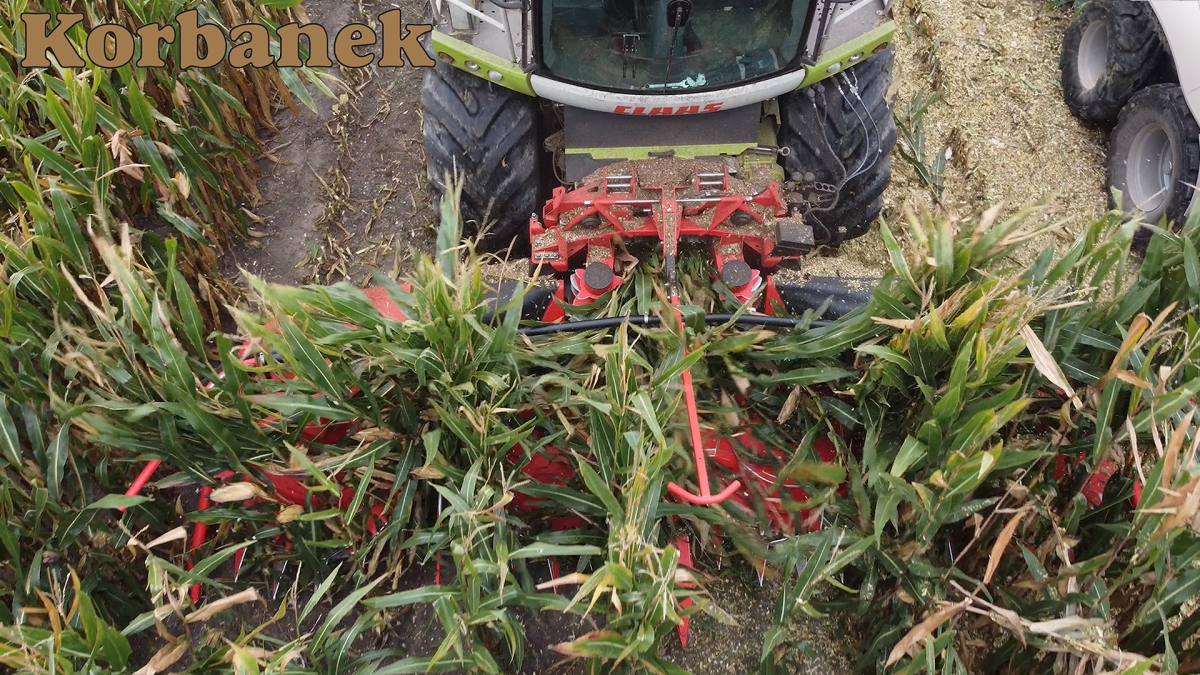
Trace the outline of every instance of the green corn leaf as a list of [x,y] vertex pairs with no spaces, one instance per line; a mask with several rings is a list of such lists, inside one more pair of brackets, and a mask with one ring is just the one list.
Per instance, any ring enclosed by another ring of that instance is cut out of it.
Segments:
[[275,411],[287,417],[298,415],[310,415],[320,419],[335,421],[347,421],[356,419],[358,414],[354,411],[347,410],[331,405],[326,397],[319,395],[283,394],[262,394],[260,395],[246,395],[242,398],[248,402]]
[[1200,255],[1198,255],[1196,246],[1191,237],[1182,237],[1184,268],[1187,285],[1191,292],[1193,297],[1200,297]]
[[509,559],[543,558],[561,556],[598,556],[603,554],[603,550],[596,546],[582,545],[567,545],[536,542],[509,553]]
[[151,501],[151,498],[139,495],[131,496],[116,494],[109,494],[85,508],[90,510],[127,508]]
[[879,345],[863,345],[855,347],[855,351],[869,355],[900,366],[908,375],[915,375],[915,370],[913,364],[908,358],[892,349]]
[[40,466],[45,466],[46,460],[46,434],[40,416],[27,403],[20,406],[22,420],[26,437],[30,445],[34,459]]
[[205,352],[203,333],[203,320],[200,314],[195,298],[187,281],[178,271],[172,269],[171,273],[173,289],[176,300],[176,307],[183,324],[185,334],[195,354],[202,356]]
[[61,100],[55,93],[49,91],[44,98],[44,109],[53,122],[56,129],[62,136],[76,158],[82,154],[80,142],[80,131],[77,127],[75,121],[69,118]]
[[142,84],[137,81],[130,75],[126,80],[126,91],[131,115],[138,128],[150,133],[158,127],[154,122],[153,116],[154,106],[148,97],[142,92]]
[[10,465],[19,470],[23,463],[21,457],[22,453],[16,425],[9,412],[8,401],[6,395],[0,394],[0,450]]
[[206,557],[200,561],[192,568],[191,573],[196,579],[207,579],[223,564],[239,551],[253,545],[255,541],[246,541],[238,544],[227,546]]
[[287,355],[299,374],[312,383],[328,396],[334,397],[335,401],[346,395],[344,388],[339,385],[329,365],[315,346],[298,328],[291,317],[281,317],[278,326],[290,353]]
[[46,477],[47,487],[51,499],[58,500],[62,497],[62,488],[63,473],[70,449],[70,439],[69,426],[64,424],[55,435],[48,448],[46,462]]
[[516,488],[517,491],[535,498],[551,500],[561,507],[587,515],[594,516],[604,516],[607,512],[604,503],[592,495],[574,490],[566,487],[535,483],[527,483]]
[[[294,68],[279,68],[277,72],[291,94],[297,97],[306,108],[313,112],[317,112],[317,108],[314,102],[300,78],[296,74]],[[299,0],[260,0],[264,4],[268,4],[277,2],[288,3],[290,7],[299,4]]]
[[357,488],[349,506],[346,510],[343,518],[343,522],[348,523],[354,523],[357,517],[363,502],[371,485],[370,481],[375,469],[375,463],[369,463],[364,469]]
[[789,463],[788,470],[780,475],[804,483],[811,484],[820,483],[830,485],[840,485],[845,482],[847,474],[846,468],[835,464],[823,462],[801,462],[793,464]]
[[192,240],[203,243],[207,241],[201,228],[192,220],[175,212],[172,206],[166,202],[161,202],[158,207],[158,212],[164,219],[178,230],[182,234]]
[[19,141],[29,154],[35,159],[60,176],[70,184],[81,189],[89,188],[80,171],[58,153],[51,150],[35,140],[20,137]]
[[624,511],[611,491],[609,487],[590,465],[585,461],[579,458],[577,465],[580,474],[583,478],[588,490],[603,503],[608,514],[614,525],[624,522],[625,515]]
[[58,233],[70,254],[71,262],[84,271],[89,272],[91,268],[91,253],[75,216],[73,199],[57,186],[55,181],[49,190],[55,217],[57,221]]
[[256,657],[250,652],[236,644],[231,643],[230,648],[231,653],[230,660],[233,670],[233,675],[260,675],[261,671]]
[[615,631],[609,630],[602,630],[593,632],[574,640],[556,645],[554,649],[568,655],[583,658],[596,658],[615,659],[621,657],[627,650],[629,643],[627,637]]
[[663,431],[658,421],[657,415],[649,396],[646,391],[639,391],[634,396],[632,402],[632,407],[638,414],[650,429],[651,432],[660,446],[665,445],[665,439],[663,435]]
[[309,599],[297,617],[297,623],[302,625],[305,620],[328,593],[333,584],[336,580],[342,565],[338,565],[326,578],[318,587]]
[[468,668],[476,665],[473,660],[457,659],[439,659],[435,657],[409,657],[381,666],[370,665],[356,672],[356,675],[423,675],[427,673],[447,673],[464,672]]
[[375,609],[385,609],[406,606],[416,604],[430,604],[442,597],[450,598],[455,596],[461,592],[449,586],[427,586],[405,591],[384,595],[364,600],[362,604]]
[[136,149],[142,162],[148,166],[152,174],[164,186],[168,187],[172,184],[170,173],[159,149],[152,140],[144,136],[135,136],[131,138],[131,142]]
[[884,221],[880,226],[880,235],[888,252],[892,268],[907,285],[911,289],[915,289],[917,286],[903,253],[889,226]]
[[890,472],[892,476],[899,477],[903,476],[908,470],[911,467],[924,457],[927,451],[927,446],[916,438],[909,435],[905,440],[902,445],[893,462]]

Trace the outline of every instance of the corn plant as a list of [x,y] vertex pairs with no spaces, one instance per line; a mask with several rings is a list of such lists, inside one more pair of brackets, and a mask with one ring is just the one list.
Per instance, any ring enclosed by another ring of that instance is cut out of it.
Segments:
[[[940,203],[944,189],[944,173],[947,160],[950,152],[948,148],[938,152],[930,159],[927,154],[924,114],[931,105],[941,98],[941,89],[936,89],[928,95],[915,94],[909,103],[907,110],[896,114],[897,128],[901,142],[897,146],[897,151],[904,160],[911,165],[920,181],[929,189],[932,200],[936,204]],[[931,57],[936,63],[936,55]]]
[[[112,21],[134,29],[148,22],[165,22],[183,8],[171,2],[66,3],[0,2],[0,89],[5,103],[0,109],[0,195],[9,213],[0,236],[0,337],[7,355],[0,362],[0,426],[2,437],[0,511],[6,522],[0,542],[8,557],[0,566],[0,624],[46,628],[56,617],[73,625],[86,643],[95,639],[91,616],[78,609],[90,596],[99,622],[118,622],[144,610],[144,579],[119,546],[125,535],[107,515],[113,506],[131,507],[158,527],[167,513],[104,494],[120,491],[133,457],[111,452],[133,434],[118,432],[104,415],[76,419],[89,386],[120,399],[156,405],[157,372],[144,369],[154,308],[159,334],[186,336],[174,354],[189,368],[207,361],[206,334],[219,320],[221,296],[230,286],[211,274],[217,246],[245,223],[245,195],[253,193],[253,157],[258,151],[257,124],[271,121],[276,96],[293,107],[292,94],[308,102],[301,78],[316,79],[306,68],[294,71],[179,70],[173,53],[165,54],[166,68],[25,69],[17,65],[26,48],[19,18],[24,12],[82,11],[88,18],[68,34],[81,53],[85,29]],[[200,3],[205,18],[225,25],[248,16],[276,24],[285,14],[279,9],[246,3]],[[170,442],[172,430],[162,426],[151,447]],[[117,439],[117,445],[95,444],[92,431]],[[136,313],[139,324],[122,323],[122,311]],[[139,425],[158,425],[162,416],[140,417]],[[123,298],[106,271],[120,273]],[[57,615],[42,603],[42,593],[54,600]],[[81,580],[73,593],[72,573]],[[155,296],[153,307],[139,301]],[[148,449],[134,443],[133,454]]]
[[[663,672],[671,666],[658,660],[658,646],[682,621],[682,617],[696,610],[681,610],[681,602],[698,594],[686,587],[694,585],[693,573],[679,566],[679,553],[669,536],[673,527],[661,509],[667,479],[674,473],[667,468],[677,455],[687,455],[670,423],[678,404],[678,391],[672,391],[672,382],[685,364],[678,359],[661,359],[657,368],[643,355],[631,348],[626,331],[621,330],[612,343],[594,346],[604,365],[596,364],[597,386],[590,391],[572,392],[573,408],[568,419],[586,431],[586,444],[572,443],[578,474],[595,507],[588,510],[604,517],[607,531],[606,553],[595,569],[568,575],[550,584],[579,584],[571,603],[601,610],[608,616],[604,627],[557,648],[565,654],[587,660],[591,672]],[[579,495],[544,487],[539,493],[568,508],[579,500]],[[558,377],[563,389],[575,389],[567,376]]]
[[[993,210],[958,235],[946,219],[909,219],[912,250],[906,252],[884,228],[893,265],[865,309],[839,323],[802,338],[783,338],[763,350],[775,364],[802,363],[835,350],[848,354],[858,374],[839,383],[849,407],[816,395],[799,412],[810,425],[846,424],[858,429],[858,444],[840,444],[839,455],[849,468],[850,490],[819,503],[831,529],[798,537],[772,551],[791,583],[777,606],[775,636],[792,617],[838,609],[869,618],[859,670],[913,673],[1036,672],[1093,667],[1174,672],[1195,659],[1195,617],[1169,627],[1198,582],[1195,560],[1195,455],[1194,398],[1200,389],[1195,309],[1200,293],[1196,247],[1200,221],[1195,219],[1179,233],[1159,232],[1134,282],[1125,283],[1134,223],[1121,226],[1116,214],[1098,221],[1058,260],[1049,250],[1029,269],[1005,268],[1003,256],[1033,234],[1022,228],[1023,217],[996,223]],[[768,640],[762,669],[772,672],[789,659],[787,644]],[[814,589],[831,585],[835,598],[814,600]],[[1142,486],[1136,508],[1128,504],[1136,480]],[[981,652],[974,636],[1000,648]]]
[[[249,280],[258,310],[221,308],[217,285],[196,274],[217,229],[192,239],[165,211],[191,222],[222,223],[198,208],[230,208],[190,190],[201,178],[129,172],[154,159],[129,136],[128,162],[122,159],[121,114],[100,79],[39,73],[28,90],[15,86],[9,124],[26,124],[30,160],[4,173],[15,234],[1,239],[4,358],[0,543],[9,555],[0,578],[0,660],[24,672],[131,671],[125,639],[154,640],[156,665],[195,672],[507,672],[521,667],[525,643],[518,610],[596,614],[597,630],[557,648],[597,672],[679,672],[658,650],[683,618],[699,610],[720,614],[705,599],[702,573],[681,568],[678,536],[718,528],[732,549],[781,568],[786,583],[763,648],[762,670],[784,672],[795,659],[784,630],[796,617],[838,610],[866,617],[862,670],[965,672],[1107,665],[1168,671],[1196,661],[1195,617],[1175,618],[1196,585],[1193,403],[1197,387],[1195,302],[1200,293],[1197,220],[1177,233],[1158,232],[1132,284],[1126,283],[1133,226],[1101,219],[1058,260],[1049,251],[1028,269],[1012,269],[1005,256],[1030,236],[1021,216],[998,224],[992,211],[961,233],[947,217],[910,219],[907,252],[883,229],[893,264],[867,307],[830,325],[782,334],[702,326],[696,312],[720,306],[721,288],[704,264],[684,261],[686,327],[564,334],[535,341],[520,334],[517,312],[491,303],[479,259],[460,243],[453,194],[443,203],[439,256],[420,262],[408,286],[378,279],[405,318],[382,315],[361,291],[346,285],[287,288]],[[760,435],[797,453],[775,469],[803,484],[823,529],[768,546],[763,513],[670,504],[661,488],[694,476],[676,381],[692,367],[707,423],[728,434],[757,412]],[[202,639],[198,628],[237,605],[275,602],[282,581],[317,591],[284,596],[300,617],[287,640],[253,628],[227,642]],[[377,642],[394,609],[431,606],[445,637],[432,654],[405,654]],[[625,290],[578,314],[639,314],[663,309],[654,255],[646,255]],[[172,124],[196,133],[213,174],[240,148],[178,111]],[[528,481],[521,467],[552,450],[575,470],[561,486]],[[180,236],[161,238],[128,226],[150,196]],[[165,465],[142,497],[121,496],[134,470],[153,459]],[[442,584],[397,591],[405,571],[440,565]],[[300,480],[312,501],[288,504],[272,489],[272,475]],[[838,443],[839,466],[821,466],[808,448],[819,433]],[[223,470],[236,476],[213,493],[214,508],[194,510],[191,489],[216,486]],[[575,570],[542,582],[529,563],[547,556]],[[311,422],[356,424],[340,439],[305,436]],[[157,151],[182,141],[152,111]],[[965,633],[992,637],[989,660],[974,659]],[[213,536],[193,551],[181,526],[208,525]],[[543,515],[574,513],[582,525],[553,532]],[[240,338],[210,331],[222,311],[236,318]],[[1098,495],[1088,476],[1108,462],[1118,468]],[[238,590],[218,570],[242,554]],[[66,103],[82,118],[44,132]],[[515,509],[518,495],[540,501],[532,512]],[[1143,486],[1136,508],[1125,505],[1134,485]]]

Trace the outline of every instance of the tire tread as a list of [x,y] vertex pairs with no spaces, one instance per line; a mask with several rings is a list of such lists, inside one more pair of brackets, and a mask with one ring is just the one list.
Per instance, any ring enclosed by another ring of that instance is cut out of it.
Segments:
[[864,235],[878,217],[882,207],[882,196],[890,181],[891,171],[890,153],[896,142],[896,123],[886,95],[891,84],[895,48],[890,47],[846,71],[849,81],[857,81],[858,97],[853,96],[842,75],[780,97],[781,125],[778,142],[790,150],[783,163],[788,178],[811,173],[816,182],[838,185],[864,161],[873,162],[868,170],[842,184],[836,205],[829,211],[811,211],[804,215],[816,229],[828,232],[828,244],[835,244]]
[[[1128,0],[1091,0],[1069,25],[1065,34],[1060,60],[1061,78],[1065,101],[1072,114],[1082,120],[1094,122],[1111,122],[1116,120],[1121,110],[1137,91],[1152,83],[1159,72],[1165,53],[1157,20],[1147,3]],[[1104,21],[1108,27],[1110,56],[1105,75],[1094,87],[1087,90],[1079,79],[1077,62],[1084,31],[1093,21]]]
[[[1141,127],[1150,122],[1161,125],[1179,146],[1179,177],[1168,198],[1163,214],[1168,222],[1180,226],[1194,197],[1192,186],[1200,179],[1200,125],[1190,110],[1181,87],[1171,84],[1159,84],[1147,87],[1135,94],[1121,111],[1110,141],[1107,172],[1110,207],[1132,213],[1132,207],[1117,203],[1112,194],[1114,189],[1125,193],[1124,175],[1130,145]],[[1134,245],[1142,249],[1149,240],[1150,231],[1144,228],[1135,235]]]
[[464,175],[460,208],[468,234],[476,234],[483,223],[489,225],[480,241],[485,250],[503,249],[526,232],[530,215],[537,210],[539,191],[536,103],[533,99],[493,84],[438,61],[434,67],[426,70],[422,94],[424,121],[423,135],[429,184],[436,198],[446,191],[445,178],[458,172]]

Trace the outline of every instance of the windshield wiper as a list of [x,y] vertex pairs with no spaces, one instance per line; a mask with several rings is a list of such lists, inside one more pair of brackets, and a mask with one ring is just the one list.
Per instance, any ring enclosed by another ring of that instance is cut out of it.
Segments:
[[694,78],[688,77],[680,81],[674,83],[650,84],[645,85],[645,89],[684,89],[705,86],[707,82],[705,75],[701,73]]
[[667,24],[672,28],[671,39],[663,82],[664,87],[670,86],[666,82],[670,77],[670,71],[680,28],[686,26],[689,19],[692,6],[691,0],[671,0],[667,6]]

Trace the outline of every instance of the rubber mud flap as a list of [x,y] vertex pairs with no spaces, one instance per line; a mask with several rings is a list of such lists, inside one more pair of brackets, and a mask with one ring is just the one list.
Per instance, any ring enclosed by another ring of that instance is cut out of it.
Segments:
[[776,282],[775,287],[785,308],[790,315],[798,316],[809,310],[818,311],[828,300],[829,304],[820,319],[836,319],[844,316],[868,302],[878,280],[873,278],[862,278],[846,279],[834,277],[815,277],[804,283],[800,284]]
[[[521,309],[521,319],[525,321],[540,321],[553,301],[555,285],[534,284],[528,290],[523,298]],[[499,319],[496,312],[510,302],[523,286],[524,282],[513,279],[504,279],[499,282],[498,286],[488,288],[485,297],[488,305],[488,309],[484,317],[484,324],[490,324]]]

